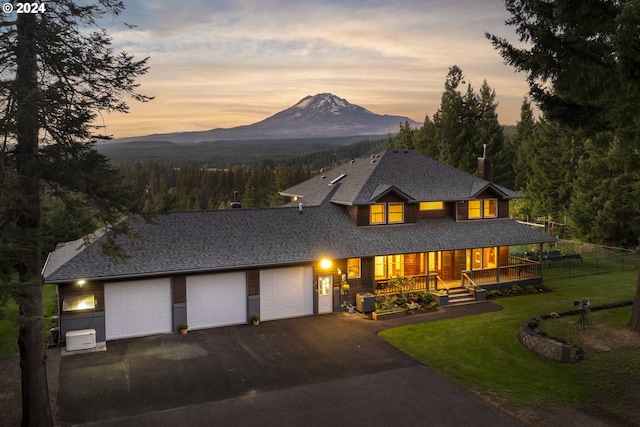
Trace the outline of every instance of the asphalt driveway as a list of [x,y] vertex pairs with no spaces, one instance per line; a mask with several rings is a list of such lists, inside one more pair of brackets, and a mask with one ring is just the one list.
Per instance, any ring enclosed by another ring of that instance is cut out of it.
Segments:
[[215,425],[228,426],[265,425],[291,426],[295,425],[320,426],[364,423],[370,426],[411,425],[458,426],[463,424],[478,426],[515,426],[517,422],[398,350],[377,336],[379,330],[405,323],[427,321],[500,309],[495,304],[487,303],[444,309],[435,314],[419,315],[381,322],[368,320],[358,315],[335,314],[265,322],[256,327],[246,325],[191,331],[187,335],[171,334],[107,342],[107,351],[64,356],[60,358],[58,402],[58,423],[64,426],[89,423],[104,426],[144,426]]

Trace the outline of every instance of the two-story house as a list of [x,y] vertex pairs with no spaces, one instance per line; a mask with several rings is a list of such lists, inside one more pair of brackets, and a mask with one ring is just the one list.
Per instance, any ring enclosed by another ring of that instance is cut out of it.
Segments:
[[[204,328],[246,323],[252,314],[260,314],[262,321],[340,311],[341,298],[353,303],[358,292],[381,293],[389,279],[395,276],[410,278],[413,290],[450,290],[470,284],[487,288],[539,284],[542,280],[541,263],[509,255],[509,246],[526,244],[539,247],[556,239],[509,218],[509,200],[521,196],[486,179],[457,170],[409,150],[388,150],[368,158],[355,160],[325,172],[280,193],[292,202],[277,208],[176,212],[158,217],[153,225],[137,220],[132,226],[142,239],[120,239],[120,244],[131,255],[127,263],[117,263],[103,255],[98,245],[99,235],[88,246],[83,239],[59,245],[49,256],[43,271],[46,283],[58,284],[61,337],[69,330],[96,328],[99,341],[175,331],[179,323],[188,323],[190,328]],[[480,174],[488,173],[488,159],[479,159]],[[351,289],[346,297],[340,293],[345,282]]]

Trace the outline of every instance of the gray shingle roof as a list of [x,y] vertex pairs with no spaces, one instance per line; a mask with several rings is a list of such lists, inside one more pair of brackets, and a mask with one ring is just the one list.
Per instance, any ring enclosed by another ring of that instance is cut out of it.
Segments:
[[237,209],[213,211],[179,212],[157,217],[155,226],[138,220],[132,227],[144,240],[122,238],[118,241],[131,256],[127,263],[117,263],[103,256],[100,248],[95,242],[86,246],[75,243],[61,246],[50,254],[43,272],[47,283],[60,283],[83,279],[108,279],[176,273],[188,273],[295,263],[314,261],[326,257],[334,258],[363,257],[388,254],[435,251],[506,245],[531,244],[555,241],[552,237],[509,219],[499,219],[456,222],[453,218],[437,218],[421,219],[415,224],[358,227],[341,206],[328,203],[320,206],[303,208],[301,214],[296,207],[257,209]]
[[[460,201],[474,198],[483,191],[490,188],[503,195],[505,199],[522,197],[517,193],[473,175],[453,168],[428,157],[406,150],[395,150],[389,149],[368,159],[359,159],[337,167],[321,175],[308,180],[282,192],[286,196],[299,196],[305,206],[319,205],[327,199],[334,203],[352,205],[369,204],[382,193],[381,189],[391,185],[415,201]],[[338,187],[328,199],[331,192],[330,181],[344,174],[343,178],[333,185]]]

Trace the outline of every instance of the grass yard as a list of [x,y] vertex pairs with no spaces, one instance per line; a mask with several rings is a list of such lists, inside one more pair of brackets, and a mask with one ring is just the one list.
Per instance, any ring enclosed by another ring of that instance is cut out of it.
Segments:
[[[589,347],[576,340],[586,352],[585,360],[577,364],[562,364],[545,359],[521,345],[516,337],[522,320],[530,316],[573,309],[573,301],[588,297],[592,305],[633,299],[635,291],[636,271],[629,271],[567,278],[557,270],[547,269],[545,285],[554,292],[498,299],[491,302],[503,306],[502,311],[475,316],[413,325],[381,331],[381,336],[402,350],[451,379],[515,414],[524,411],[563,406],[640,424],[640,392],[637,385],[640,381],[640,348],[632,345],[607,349]],[[589,330],[609,330],[621,329],[630,318],[630,307],[615,309],[616,313],[589,314]]]
[[[18,336],[18,327],[13,320],[17,318],[18,308],[16,303],[10,301],[3,311],[3,316],[0,316],[0,359],[16,357],[20,354],[17,342]],[[44,342],[49,342],[49,329],[54,326],[50,318],[51,316],[56,315],[56,289],[55,285],[44,285],[43,289],[43,293],[45,328],[46,337]]]

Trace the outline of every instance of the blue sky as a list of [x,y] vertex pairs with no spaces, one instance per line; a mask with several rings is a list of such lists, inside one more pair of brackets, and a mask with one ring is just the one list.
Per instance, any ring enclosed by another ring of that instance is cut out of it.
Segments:
[[156,97],[151,103],[130,102],[131,113],[102,116],[107,133],[119,137],[171,132],[204,130],[255,123],[292,105],[307,95],[330,92],[379,114],[404,115],[421,122],[438,109],[448,67],[458,65],[463,71],[467,81],[477,90],[485,78],[497,95],[499,120],[504,124],[515,124],[527,89],[525,77],[506,65],[484,36],[485,30],[515,40],[512,29],[503,25],[508,16],[502,0],[397,0],[393,1],[363,0],[316,1],[306,0],[157,0],[151,1],[125,0],[126,9],[121,20],[138,26],[132,30],[111,22],[106,25],[117,49],[123,49],[139,58],[149,56],[150,72],[139,80],[141,93]]

